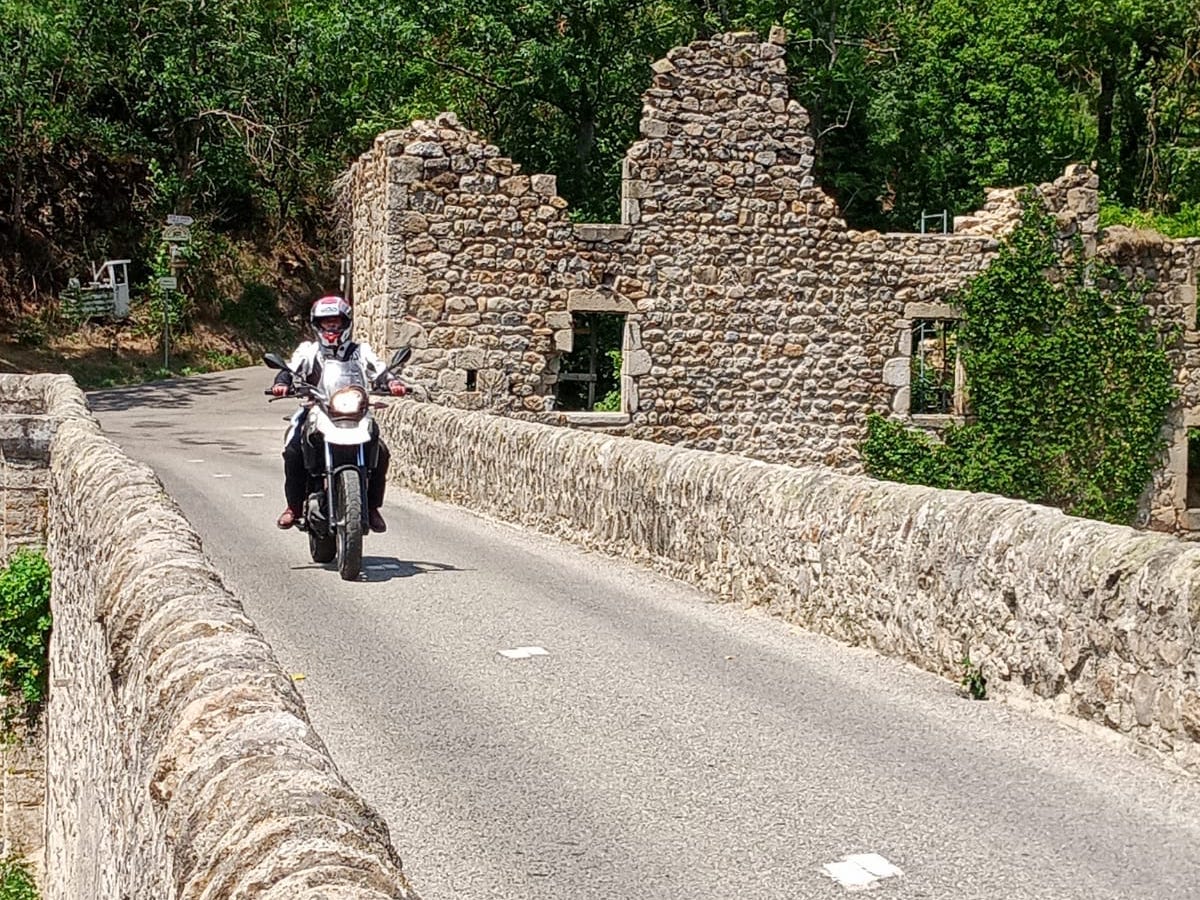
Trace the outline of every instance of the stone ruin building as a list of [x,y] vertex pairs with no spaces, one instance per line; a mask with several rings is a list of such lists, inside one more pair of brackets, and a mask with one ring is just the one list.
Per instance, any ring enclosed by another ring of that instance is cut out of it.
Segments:
[[[988,263],[1019,214],[1016,189],[990,191],[983,210],[955,219],[952,234],[881,233],[848,229],[831,197],[815,182],[808,114],[788,93],[782,28],[764,42],[751,33],[728,34],[674,49],[653,65],[652,85],[644,94],[640,135],[623,162],[621,224],[574,224],[550,174],[528,174],[449,113],[380,135],[347,174],[344,197],[351,214],[350,255],[359,334],[378,348],[414,347],[409,373],[439,403],[785,463],[860,471],[867,416],[873,410],[933,430],[962,417],[965,374],[948,348],[958,314],[947,298]],[[1200,425],[1200,388],[1190,376],[1200,362],[1195,305],[1200,242],[1098,232],[1098,178],[1088,166],[1075,165],[1039,189],[1065,235],[1079,234],[1087,251],[1103,255],[1149,285],[1147,302],[1160,322],[1177,324],[1183,336],[1174,350],[1181,398],[1166,427],[1170,450],[1144,499],[1141,524],[1161,530],[1200,530],[1200,473],[1188,470],[1188,427]],[[599,360],[609,348],[622,351],[609,412],[594,412]],[[595,343],[607,331],[611,347]]]

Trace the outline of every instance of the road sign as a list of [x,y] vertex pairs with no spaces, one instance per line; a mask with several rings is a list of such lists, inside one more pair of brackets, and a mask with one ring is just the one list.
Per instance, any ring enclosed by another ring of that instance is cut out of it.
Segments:
[[173,290],[177,289],[178,282],[176,277],[172,276],[158,277],[158,286],[164,290]]
[[169,243],[189,243],[191,238],[190,229],[185,225],[168,225],[163,229],[162,236],[163,241]]
[[189,226],[194,223],[193,217],[185,215],[175,214],[168,214],[166,222],[167,226]]

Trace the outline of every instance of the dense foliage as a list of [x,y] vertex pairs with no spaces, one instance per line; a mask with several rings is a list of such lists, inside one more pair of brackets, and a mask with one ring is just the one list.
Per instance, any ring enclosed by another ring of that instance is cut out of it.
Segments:
[[1127,207],[1171,213],[1200,200],[1200,7],[1191,0],[935,0],[917,5],[860,0],[798,4],[776,0],[487,0],[396,0],[0,0],[0,298],[9,302],[58,289],[85,261],[109,254],[135,257],[137,277],[146,277],[164,212],[192,213],[214,234],[320,247],[329,181],[381,130],[447,107],[533,170],[552,171],[579,216],[598,220],[616,214],[620,157],[635,135],[650,63],[672,46],[724,29],[788,27],[793,93],[812,113],[820,179],[836,192],[850,222],[911,230],[922,210],[971,209],[985,185],[1049,180],[1069,161],[1098,160],[1105,189]]
[[1161,338],[1151,325],[1140,295],[1115,272],[1077,253],[1061,267],[1054,246],[1054,221],[1027,199],[1023,220],[993,263],[955,299],[965,315],[960,334],[973,422],[946,430],[943,443],[877,415],[871,418],[863,451],[868,472],[885,479],[997,493],[1061,507],[1070,513],[1117,522],[1131,522],[1163,445],[1161,427],[1174,396],[1173,375]]
[[27,711],[34,712],[45,699],[48,673],[47,654],[51,622],[50,599],[50,567],[41,551],[23,549],[16,552],[0,574],[0,689],[6,696],[20,699]]
[[35,882],[29,866],[17,856],[8,856],[0,860],[0,900],[38,900],[39,896]]

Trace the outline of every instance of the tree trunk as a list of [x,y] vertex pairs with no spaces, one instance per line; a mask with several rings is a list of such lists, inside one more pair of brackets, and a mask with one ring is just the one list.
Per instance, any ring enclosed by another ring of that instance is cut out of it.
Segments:
[[20,244],[24,227],[24,177],[25,167],[24,112],[23,105],[17,104],[15,111],[15,117],[17,138],[15,145],[11,202],[11,216],[14,245],[19,253]]

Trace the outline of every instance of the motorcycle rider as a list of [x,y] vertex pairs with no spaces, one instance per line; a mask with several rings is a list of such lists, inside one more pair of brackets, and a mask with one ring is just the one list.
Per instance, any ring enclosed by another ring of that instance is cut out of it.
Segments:
[[[291,392],[294,371],[307,383],[315,386],[320,380],[322,359],[358,362],[370,384],[386,370],[386,366],[367,344],[354,342],[350,338],[353,319],[352,307],[340,296],[328,295],[315,300],[310,310],[309,321],[316,340],[303,342],[294,352],[288,364],[290,371],[282,370],[277,373],[270,392],[279,398]],[[284,489],[287,506],[276,522],[280,529],[290,529],[302,514],[308,480],[301,444],[304,421],[308,412],[307,406],[302,406],[293,417],[285,442],[283,453],[285,480]],[[378,426],[372,423],[372,440],[367,449],[367,458],[371,459],[377,445],[376,463],[370,474],[367,501],[369,525],[372,531],[385,532],[386,524],[380,512],[386,488],[386,474],[391,454],[378,432]],[[405,396],[405,386],[389,372],[387,386],[393,396]]]

